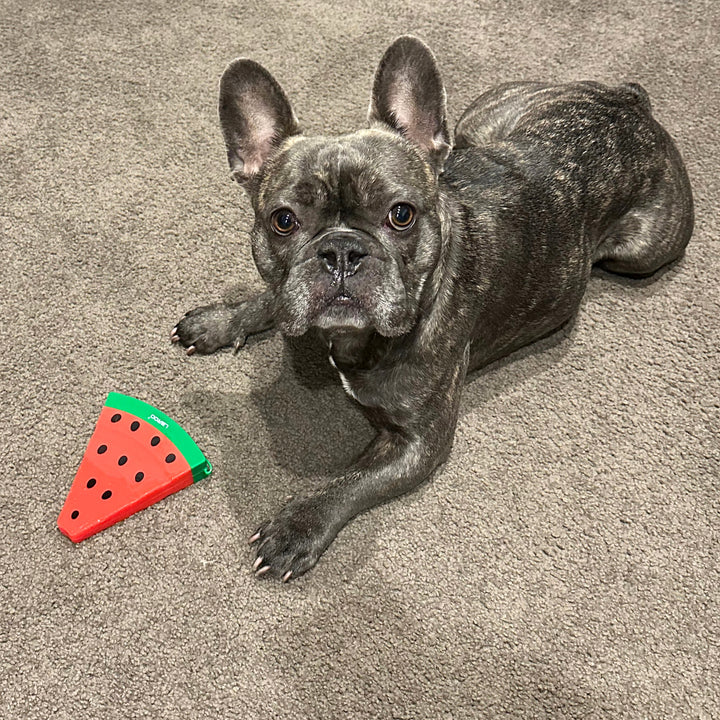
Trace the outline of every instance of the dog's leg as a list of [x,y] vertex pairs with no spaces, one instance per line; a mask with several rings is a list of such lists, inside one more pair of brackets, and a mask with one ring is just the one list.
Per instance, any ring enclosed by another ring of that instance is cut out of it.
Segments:
[[297,577],[313,567],[341,529],[354,517],[362,512],[412,490],[429,478],[435,469],[447,458],[451,447],[458,415],[459,401],[469,359],[467,349],[462,362],[430,387],[405,428],[386,425],[354,464],[341,476],[310,496],[291,500],[273,519],[260,526],[249,541],[256,544],[255,572],[260,576],[267,575],[286,580]]
[[661,177],[638,199],[634,205],[611,225],[600,240],[593,258],[602,268],[611,272],[638,277],[648,276],[682,255],[693,231],[693,199],[688,177],[681,159],[668,137],[669,148],[666,168]]
[[266,291],[257,297],[243,302],[230,304],[220,303],[197,308],[187,313],[173,330],[171,334],[171,339],[187,348],[187,354],[210,354],[221,348],[233,345],[236,351],[243,347],[248,336],[272,328],[274,324],[273,311],[274,303],[270,292]]
[[631,209],[611,226],[595,254],[595,260],[603,269],[615,273],[638,277],[650,276],[665,265],[681,256],[692,231],[692,218],[688,219],[687,214],[678,210],[673,201],[669,203],[652,203]]
[[382,431],[371,443],[354,466],[342,476],[311,496],[292,500],[271,520],[260,527],[250,541],[257,543],[255,567],[258,575],[266,574],[286,580],[297,577],[313,567],[341,529],[357,514],[409,491],[428,478],[447,455],[430,444],[427,438],[406,436],[396,432]]

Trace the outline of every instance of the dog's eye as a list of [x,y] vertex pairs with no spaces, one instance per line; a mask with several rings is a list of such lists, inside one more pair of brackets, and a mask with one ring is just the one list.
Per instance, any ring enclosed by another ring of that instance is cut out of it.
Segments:
[[414,224],[415,218],[415,211],[413,207],[406,203],[400,203],[392,207],[388,215],[388,222],[392,228],[399,231],[408,229]]
[[282,236],[286,236],[292,233],[299,225],[298,221],[294,213],[290,210],[286,208],[282,208],[275,211],[271,217],[271,225],[274,232]]

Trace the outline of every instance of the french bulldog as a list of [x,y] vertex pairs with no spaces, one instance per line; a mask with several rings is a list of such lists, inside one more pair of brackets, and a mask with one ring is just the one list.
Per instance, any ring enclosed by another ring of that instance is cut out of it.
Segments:
[[418,39],[402,35],[386,50],[374,77],[367,128],[340,137],[305,137],[284,91],[266,69],[250,59],[236,59],[225,70],[220,83],[219,114],[232,176],[248,193],[255,215],[251,236],[253,258],[267,289],[259,296],[236,304],[218,303],[191,310],[170,335],[190,353],[207,354],[227,346],[242,347],[249,335],[275,327],[288,337],[314,333],[324,345],[347,393],[358,403],[378,433],[350,468],[310,495],[293,499],[252,535],[255,574],[289,580],[311,569],[342,528],[356,515],[411,490],[430,477],[451,451],[463,384],[468,373],[559,329],[577,310],[594,264],[614,273],[646,277],[682,255],[693,229],[693,200],[685,166],[671,137],[652,116],[648,93],[636,83],[608,87],[591,81],[557,85],[514,81],[486,91],[460,116],[452,139],[447,127],[445,91],[433,53]]

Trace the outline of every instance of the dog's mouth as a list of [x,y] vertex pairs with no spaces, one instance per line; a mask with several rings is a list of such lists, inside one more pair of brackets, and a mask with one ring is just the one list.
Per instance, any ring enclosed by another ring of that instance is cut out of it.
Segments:
[[361,307],[362,303],[358,298],[344,287],[340,287],[335,293],[335,294],[328,299],[328,306],[351,307]]
[[344,288],[340,288],[326,298],[317,308],[312,324],[322,329],[329,330],[345,330],[350,329],[363,330],[373,325],[371,314],[367,311],[365,302],[356,295]]

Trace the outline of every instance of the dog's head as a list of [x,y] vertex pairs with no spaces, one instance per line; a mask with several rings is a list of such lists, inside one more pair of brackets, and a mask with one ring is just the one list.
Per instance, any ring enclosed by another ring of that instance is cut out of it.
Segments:
[[375,331],[387,337],[408,333],[416,321],[422,289],[438,262],[441,245],[438,178],[450,148],[445,116],[445,93],[433,55],[423,43],[413,37],[401,37],[387,49],[376,72],[369,114],[369,128],[341,137],[307,137],[302,135],[288,99],[277,81],[260,64],[241,58],[231,63],[222,75],[219,106],[221,123],[233,176],[248,190],[256,216],[252,236],[253,256],[261,275],[276,296],[276,325],[287,335],[301,335],[313,326],[330,331]]

